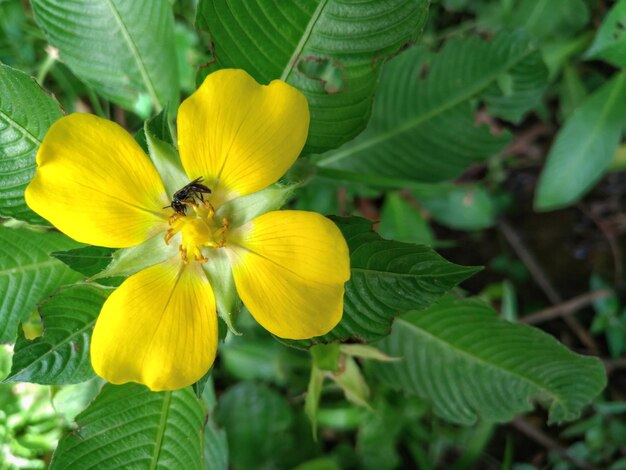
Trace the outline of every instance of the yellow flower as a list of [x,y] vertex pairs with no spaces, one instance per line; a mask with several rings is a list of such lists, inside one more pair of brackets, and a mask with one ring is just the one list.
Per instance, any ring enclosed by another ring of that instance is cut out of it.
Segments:
[[180,161],[186,175],[179,188],[199,177],[212,193],[186,200],[186,215],[177,214],[169,207],[174,189],[165,186],[154,165],[131,136],[115,123],[87,114],[73,114],[60,119],[49,130],[37,154],[37,171],[25,194],[28,205],[69,236],[81,242],[113,248],[133,247],[155,236],[180,249],[180,253],[129,276],[105,303],[93,331],[90,360],[96,373],[112,383],[140,382],[155,390],[174,390],[194,383],[206,373],[214,361],[218,339],[215,295],[207,276],[213,262],[227,259],[237,293],[254,318],[272,334],[288,339],[303,339],[328,333],[340,320],[343,308],[344,283],[349,279],[349,258],[346,243],[335,224],[318,214],[300,211],[267,212],[249,220],[226,209],[234,200],[260,191],[276,182],[294,162],[305,144],[310,120],[306,99],[300,92],[278,79],[263,87],[242,70],[222,70],[209,75],[200,88],[180,106],[178,113],[178,142]]

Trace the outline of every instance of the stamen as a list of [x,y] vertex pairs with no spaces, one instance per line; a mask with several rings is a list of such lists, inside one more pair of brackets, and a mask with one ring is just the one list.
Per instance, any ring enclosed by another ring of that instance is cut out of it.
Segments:
[[183,263],[186,264],[188,264],[187,252],[183,245],[179,245],[179,249]]
[[200,251],[200,253],[195,255],[194,258],[195,261],[203,263],[208,261],[208,257],[207,259]]
[[212,218],[215,213],[215,209],[214,208],[208,200],[204,200],[201,202],[203,202],[205,207],[208,208],[209,212],[209,216]]
[[228,220],[224,217],[222,220],[222,227],[215,232],[215,237],[221,237],[220,242],[215,245],[216,247],[220,248],[225,246],[226,244],[226,234],[228,230],[229,224]]
[[165,244],[168,245],[170,240],[177,232],[173,228],[169,228],[164,238]]
[[177,220],[181,217],[185,216],[184,215],[179,213],[175,213],[171,215],[168,220],[169,225],[171,225]]
[[170,227],[164,237],[164,241],[167,245],[173,237],[180,232],[181,238],[179,249],[183,261],[186,265],[192,256],[195,261],[203,263],[209,260],[203,250],[207,248],[220,248],[226,246],[226,239],[229,223],[227,219],[223,217],[221,228],[213,218],[215,213],[214,208],[208,201],[204,200],[199,204],[193,201],[183,201],[193,209],[193,212],[186,214],[175,213],[169,219]]

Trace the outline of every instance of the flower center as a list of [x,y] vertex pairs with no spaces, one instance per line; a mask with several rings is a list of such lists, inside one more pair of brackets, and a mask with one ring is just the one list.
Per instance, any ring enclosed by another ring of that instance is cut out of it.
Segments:
[[189,204],[194,211],[186,215],[178,213],[173,214],[169,220],[170,228],[164,238],[166,244],[168,244],[170,239],[180,232],[181,234],[181,241],[179,248],[183,262],[187,263],[191,255],[197,262],[206,262],[208,259],[203,251],[206,248],[220,248],[226,246],[226,236],[228,228],[228,222],[225,218],[219,224],[214,217],[215,214],[213,208],[209,205],[206,206],[193,204]]

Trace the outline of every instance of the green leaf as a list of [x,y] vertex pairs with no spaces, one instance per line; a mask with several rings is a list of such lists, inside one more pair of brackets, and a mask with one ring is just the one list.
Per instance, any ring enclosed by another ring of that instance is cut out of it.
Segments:
[[493,135],[485,125],[477,126],[475,115],[477,102],[485,101],[489,114],[517,122],[528,111],[540,103],[547,78],[547,71],[539,53],[523,32],[504,33],[498,35],[488,42],[475,37],[449,41],[439,53],[432,55],[422,48],[414,48],[385,65],[379,90],[376,96],[372,118],[366,130],[355,139],[337,150],[326,153],[317,160],[318,165],[375,177],[432,182],[447,180],[457,177],[470,163],[484,159],[500,152],[510,139],[508,132]]
[[533,37],[541,39],[570,36],[581,30],[588,23],[590,18],[589,9],[584,0],[521,0],[515,6],[506,25],[511,28],[522,28],[531,33]]
[[427,198],[420,198],[420,201],[436,221],[451,228],[462,230],[478,230],[490,227],[495,223],[496,209],[494,202],[484,187],[480,185],[462,185],[454,188],[444,195]]
[[107,290],[86,285],[77,285],[64,290],[40,305],[39,311],[44,327],[43,335],[33,340],[27,340],[20,334],[15,346],[12,369],[6,380],[13,382],[19,381],[46,384],[65,384],[78,383],[92,378],[94,374],[90,364],[89,347],[92,330],[102,306],[108,294]]
[[[181,88],[185,94],[191,94],[196,89],[195,82],[195,78],[197,70],[197,64],[204,60],[199,51],[199,37],[192,25],[193,20],[189,20],[189,24],[177,21],[174,28],[175,42],[178,69]],[[182,7],[189,12],[191,18],[195,15],[195,9]]]
[[559,89],[560,109],[560,117],[563,121],[570,117],[573,112],[578,108],[587,96],[587,90],[583,80],[576,69],[572,65],[568,65],[563,68],[563,74]]
[[535,208],[539,210],[552,210],[567,206],[579,200],[603,175],[611,162],[620,141],[626,122],[626,72],[622,72],[604,85],[586,99],[580,107],[576,109],[559,133],[550,151],[544,168],[540,177],[535,198]]
[[20,2],[14,1],[2,1],[0,4],[0,61],[11,66],[16,66],[23,69],[31,67],[36,60],[35,55],[35,49],[39,49],[39,45],[35,40],[32,30],[28,21],[27,9]]
[[616,66],[622,68],[626,67],[626,0],[619,0],[605,17],[593,43],[586,54],[588,58],[602,59]]
[[158,111],[166,105],[175,110],[179,99],[179,87],[173,28],[173,16],[170,3],[166,0],[138,0],[130,2],[119,0],[33,0],[31,4],[37,21],[51,45],[59,49],[60,57],[76,75],[107,99],[136,112],[145,117],[149,114],[141,111],[147,98]]
[[201,72],[201,78],[211,71],[229,67],[246,69],[259,83],[267,83],[274,79],[281,79],[301,90],[307,97],[311,113],[311,122],[306,152],[317,152],[336,147],[356,136],[365,127],[371,112],[372,101],[383,63],[418,38],[425,22],[428,8],[428,0],[375,0],[367,2],[344,2],[337,0],[278,2],[267,0],[254,2],[218,0],[201,0],[198,7],[196,25],[198,29],[207,31],[211,34],[214,62]]
[[550,80],[551,82],[558,77],[564,67],[568,66],[579,65],[578,59],[582,52],[587,49],[593,37],[594,33],[590,29],[585,32],[569,39],[562,39],[545,44],[542,48],[542,54],[547,67],[548,67]]
[[244,336],[230,336],[229,341],[220,345],[220,370],[239,380],[254,380],[284,384],[288,378],[291,364],[290,357],[285,356],[286,349],[268,337],[258,338],[252,338],[244,332]]
[[363,424],[358,428],[356,448],[360,459],[360,467],[364,470],[390,470],[402,468],[400,457],[398,453],[398,436],[402,430],[402,416],[399,410],[380,400],[375,405],[375,411],[364,414]]
[[24,191],[35,172],[35,153],[50,125],[61,117],[61,111],[56,101],[46,94],[33,79],[22,72],[0,64],[0,216],[11,217],[31,223],[40,224],[47,222],[28,208],[24,200]]
[[372,222],[358,217],[346,218],[333,218],[344,235],[350,251],[351,278],[345,285],[344,308],[343,318],[337,326],[328,334],[308,340],[280,340],[286,343],[298,347],[309,347],[314,344],[332,342],[336,340],[358,339],[368,342],[378,339],[388,334],[393,320],[397,315],[413,309],[419,309],[428,307],[456,285],[469,277],[481,268],[465,267],[448,262],[427,246],[415,245],[381,239],[372,229]]
[[378,228],[379,234],[384,238],[410,243],[433,245],[435,238],[428,223],[418,208],[412,205],[397,193],[387,193],[381,213],[381,218]]
[[49,252],[74,248],[79,244],[62,235],[51,232],[36,232],[25,229],[10,229],[0,226],[0,290],[2,297],[0,304],[0,343],[14,342],[19,322],[24,320],[31,312],[38,301],[52,294],[61,286],[79,280],[81,276],[67,267],[58,260],[49,256]]
[[600,393],[606,383],[605,369],[598,359],[578,355],[570,351],[551,336],[537,329],[499,319],[491,308],[482,302],[474,300],[446,300],[425,311],[411,312],[395,321],[392,334],[377,344],[388,355],[405,357],[403,362],[376,364],[376,370],[381,378],[393,387],[431,401],[436,414],[450,421],[465,425],[473,425],[478,419],[499,422],[510,421],[515,415],[531,410],[535,401],[545,404],[549,411],[549,422],[556,423],[576,419],[584,406]]
[[292,411],[287,401],[280,395],[267,387],[249,382],[242,382],[227,390],[221,397],[218,407],[218,418],[226,431],[232,466],[239,469],[257,468],[271,468],[276,461],[281,451],[294,445],[293,438],[288,432],[293,420]]
[[52,256],[58,259],[73,270],[86,276],[90,277],[102,271],[111,263],[115,249],[96,246],[87,246],[71,250],[51,253]]
[[202,446],[205,409],[189,387],[172,392],[151,392],[146,387],[136,384],[118,386],[107,384],[95,400],[76,419],[77,429],[61,439],[50,466],[51,470],[86,468],[110,469],[131,468],[202,469]]
[[204,448],[205,470],[228,470],[228,446],[226,433],[218,427],[212,419],[207,422],[204,431],[205,431]]
[[81,413],[98,394],[104,383],[104,380],[97,376],[87,381],[62,387],[52,395],[52,402],[55,412],[66,420],[67,424],[73,422],[77,415]]

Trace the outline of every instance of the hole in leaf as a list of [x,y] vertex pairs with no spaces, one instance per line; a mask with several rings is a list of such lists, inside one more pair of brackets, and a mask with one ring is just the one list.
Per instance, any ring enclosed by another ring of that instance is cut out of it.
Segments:
[[340,92],[345,88],[344,67],[342,63],[325,58],[310,56],[302,58],[298,64],[298,71],[311,79],[321,81],[327,94],[334,94]]

